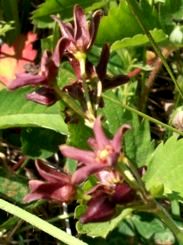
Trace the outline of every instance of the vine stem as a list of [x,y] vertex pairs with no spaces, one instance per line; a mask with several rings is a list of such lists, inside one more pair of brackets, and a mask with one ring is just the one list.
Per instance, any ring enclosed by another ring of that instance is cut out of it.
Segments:
[[153,200],[155,204],[156,208],[154,212],[155,215],[159,217],[164,224],[173,232],[179,243],[177,244],[182,245],[183,245],[183,230],[180,229],[170,215],[163,206],[159,204],[156,200]]
[[140,116],[144,118],[145,119],[150,121],[167,129],[168,130],[170,130],[182,136],[183,136],[183,132],[180,131],[175,128],[172,127],[152,117],[147,115],[144,113],[130,106],[124,104],[103,94],[103,98],[105,98],[118,105],[119,105],[127,110],[131,111],[131,112],[135,113]]
[[11,214],[16,216],[21,219],[25,221],[39,229],[43,231],[62,242],[69,245],[86,245],[88,244],[80,240],[75,237],[70,235],[58,228],[52,225],[40,218],[35,215],[28,212],[21,208],[2,199],[0,199],[0,209],[1,209]]
[[181,97],[183,98],[183,93],[173,74],[171,69],[168,64],[159,47],[156,43],[154,39],[149,31],[146,27],[143,21],[141,11],[137,2],[133,0],[126,0],[132,12],[135,17],[141,28],[144,32],[150,41],[155,51],[162,61],[162,62],[170,76],[176,87]]

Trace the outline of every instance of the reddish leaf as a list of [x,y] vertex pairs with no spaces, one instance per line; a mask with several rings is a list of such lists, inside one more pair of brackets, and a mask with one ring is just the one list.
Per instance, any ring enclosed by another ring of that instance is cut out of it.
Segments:
[[29,32],[27,35],[21,35],[16,39],[15,43],[11,46],[5,43],[0,47],[0,81],[7,86],[9,81],[15,79],[15,74],[24,72],[24,65],[27,63],[33,63],[34,60],[37,54],[37,51],[33,49],[33,47],[32,43],[37,39],[37,35],[34,33]]

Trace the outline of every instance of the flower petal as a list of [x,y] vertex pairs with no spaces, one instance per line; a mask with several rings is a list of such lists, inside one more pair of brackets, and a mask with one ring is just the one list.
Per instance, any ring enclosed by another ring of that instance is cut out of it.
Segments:
[[118,75],[111,77],[106,75],[106,77],[102,80],[102,84],[103,90],[105,90],[117,87],[118,86],[122,85],[128,82],[129,82],[130,78],[129,79],[128,75]]
[[95,222],[104,221],[109,219],[114,215],[115,211],[115,205],[108,199],[107,195],[103,194],[104,195],[101,195],[91,199],[88,203],[88,207],[85,214],[82,217],[81,215],[80,222],[82,223]]
[[135,197],[135,191],[131,188],[130,188],[128,184],[124,182],[124,183],[116,185],[115,191],[112,198],[113,202],[117,204],[123,204],[133,201]]
[[58,68],[54,62],[52,58],[53,58],[51,52],[45,50],[42,56],[41,61],[41,65],[39,74],[40,74],[45,77],[45,80],[46,78],[45,84],[50,85],[51,85],[55,82],[58,71]]
[[98,146],[95,138],[90,138],[87,140],[88,146],[89,144],[91,148],[95,150],[95,148],[96,150]]
[[67,47],[70,43],[69,39],[63,37],[62,39],[61,37],[59,41],[58,41],[53,54],[52,59],[57,67],[59,67],[60,63],[64,53],[65,52]]
[[103,16],[103,12],[100,10],[98,10],[94,12],[92,16],[92,18],[89,29],[90,37],[90,43],[88,44],[88,48],[91,47],[92,44],[94,43],[98,29],[101,17]]
[[95,156],[94,152],[85,150],[81,150],[77,148],[70,146],[65,145],[61,145],[60,148],[61,153],[66,157],[76,160],[85,164],[93,164],[95,161]]
[[71,200],[75,194],[75,191],[73,187],[74,186],[68,185],[61,186],[60,187],[59,182],[55,183],[41,183],[41,181],[34,180],[30,180],[32,181],[29,181],[29,186],[31,190],[31,193],[30,193],[24,197],[24,201],[26,202],[30,202],[41,199],[52,200],[60,202],[67,202]]
[[99,62],[97,66],[96,67],[96,71],[98,76],[101,81],[103,81],[104,77],[105,78],[107,70],[107,66],[109,58],[110,53],[109,52],[109,45],[105,44],[104,45],[102,49],[102,52],[101,53]]
[[57,102],[57,98],[54,92],[55,91],[50,88],[47,88],[44,87],[40,88],[33,92],[26,95],[26,97],[27,99],[35,102],[41,104],[48,106],[50,106]]
[[34,75],[27,73],[16,74],[16,79],[10,82],[8,86],[8,89],[13,90],[17,89],[17,88],[29,85],[35,85],[44,83],[45,79],[45,77],[43,76],[38,75]]
[[80,64],[78,60],[71,54],[66,55],[68,56],[69,62],[71,65],[78,80],[82,79],[81,78],[81,73]]
[[125,132],[130,129],[131,129],[130,125],[126,124],[123,125],[123,126],[119,128],[114,136],[114,137],[111,142],[112,145],[115,151],[115,152],[119,153],[121,149],[121,143],[123,142],[121,142]]
[[102,170],[105,168],[106,168],[106,166],[98,163],[93,163],[93,164],[82,167],[81,167],[77,170],[76,170],[72,176],[72,183],[75,184],[79,184],[86,180],[90,175]]
[[59,172],[53,168],[43,163],[44,162],[40,160],[36,160],[36,164],[35,164],[38,171],[41,177],[46,180],[50,182],[57,182],[61,185],[60,186],[65,184],[70,183],[70,176],[64,173],[60,172]]
[[69,39],[70,41],[74,41],[74,33],[73,26],[69,23],[65,23],[61,21],[61,19],[54,15],[50,16],[57,22],[59,26],[63,37]]
[[94,129],[93,129],[95,136],[96,142],[98,147],[97,151],[98,150],[104,149],[106,145],[110,145],[110,141],[106,136],[103,130],[101,123],[101,118],[99,117],[97,117],[94,124]]
[[74,38],[76,41],[77,47],[85,51],[86,50],[88,45],[90,42],[90,37],[87,20],[83,10],[79,5],[76,5],[75,4],[73,13],[74,17]]

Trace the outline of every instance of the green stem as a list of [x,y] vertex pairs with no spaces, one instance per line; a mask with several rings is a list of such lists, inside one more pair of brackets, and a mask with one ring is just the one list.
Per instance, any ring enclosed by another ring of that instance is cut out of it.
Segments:
[[76,113],[83,118],[85,118],[85,114],[84,113],[81,109],[79,105],[66,93],[62,91],[61,91],[59,87],[55,86],[54,89],[56,93],[59,97],[62,100]]
[[88,87],[86,79],[86,69],[85,71],[86,65],[86,54],[85,54],[78,52],[79,56],[78,61],[79,59],[81,73],[83,88],[84,92],[84,96],[86,103],[87,112],[86,112],[88,120],[89,120],[89,124],[93,125],[93,123],[95,119],[94,113],[91,101]]
[[172,127],[158,120],[153,118],[153,117],[147,115],[140,111],[139,111],[136,109],[130,106],[122,104],[122,103],[116,100],[109,97],[110,96],[103,95],[103,97],[118,105],[119,105],[127,110],[131,111],[131,112],[135,113],[140,116],[144,118],[145,119],[150,121],[167,129],[168,130],[172,131],[182,136],[183,136],[183,132],[180,131],[175,128]]
[[133,189],[138,190],[139,188],[139,187],[135,179],[134,180],[134,176],[132,176],[132,178],[129,177],[127,173],[127,171],[129,171],[128,167],[122,162],[119,162],[117,165],[117,169],[121,174],[123,178],[129,186]]
[[37,216],[30,213],[21,208],[2,199],[0,199],[0,209],[1,209],[13,215],[14,215],[41,230],[52,236],[62,242],[69,245],[86,245],[88,244],[70,235],[58,228],[52,225],[38,217]]
[[159,202],[154,201],[156,206],[155,215],[159,217],[166,226],[173,232],[179,243],[177,244],[182,245],[183,245],[183,230],[180,229],[170,215],[163,206],[158,203]]
[[87,109],[87,114],[86,112],[89,122],[91,122],[92,125],[95,119],[94,113],[92,105],[90,98],[89,92],[88,90],[88,86],[85,79],[83,79],[83,83],[84,95],[86,103]]
[[162,62],[170,76],[176,87],[182,98],[183,98],[183,92],[182,92],[180,87],[175,78],[168,64],[159,47],[156,43],[148,29],[146,27],[144,23],[141,11],[137,2],[133,0],[126,0],[128,3],[129,7],[130,7],[132,12],[137,20],[137,21],[144,32],[149,39],[155,51],[162,61]]
[[141,193],[141,195],[144,201],[145,200],[146,200],[147,191],[146,191],[144,183],[141,178],[141,177],[138,172],[137,168],[129,161],[128,160],[128,165],[132,173],[136,179],[139,189]]

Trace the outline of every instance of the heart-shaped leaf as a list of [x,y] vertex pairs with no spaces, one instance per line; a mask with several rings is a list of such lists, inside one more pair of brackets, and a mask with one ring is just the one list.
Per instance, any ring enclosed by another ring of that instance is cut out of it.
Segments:
[[[135,17],[131,11],[127,3],[127,1],[120,1],[120,3],[118,7],[112,5],[110,9],[109,10],[108,15],[103,17],[101,20],[97,37],[96,43],[100,45],[102,45],[107,42],[111,44],[116,41],[128,37],[132,37],[135,35],[143,32],[137,21]],[[148,1],[141,1],[140,6],[143,16],[144,23],[149,30],[160,27],[159,26],[157,19],[158,21],[158,19],[155,12],[153,12],[151,6],[146,2]]]
[[157,184],[163,184],[164,186],[164,193],[166,194],[173,193],[177,193],[176,197],[179,198],[178,196],[183,197],[183,180],[182,176],[183,168],[182,160],[183,144],[183,139],[177,140],[176,136],[172,136],[164,143],[162,143],[157,147],[148,163],[148,169],[144,177],[144,180],[148,189],[150,189],[154,187],[152,186],[157,186]]

